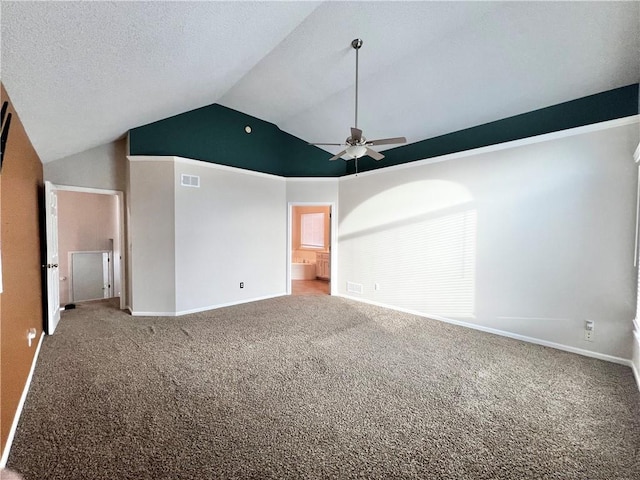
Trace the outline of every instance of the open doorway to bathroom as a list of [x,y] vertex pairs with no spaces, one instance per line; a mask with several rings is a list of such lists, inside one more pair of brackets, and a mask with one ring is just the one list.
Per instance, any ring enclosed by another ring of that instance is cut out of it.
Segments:
[[328,204],[291,204],[290,209],[289,270],[290,286],[290,294],[295,295],[329,295],[331,291],[331,240],[332,206]]

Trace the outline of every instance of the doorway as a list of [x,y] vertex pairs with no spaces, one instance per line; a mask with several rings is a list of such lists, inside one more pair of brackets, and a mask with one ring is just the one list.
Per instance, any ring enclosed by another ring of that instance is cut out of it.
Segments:
[[90,188],[55,185],[58,198],[58,240],[60,272],[59,277],[60,304],[64,305],[81,301],[119,297],[121,310],[126,306],[124,264],[124,205],[122,192]]
[[289,203],[288,273],[288,293],[292,295],[330,295],[333,276],[332,245],[333,219],[333,204]]

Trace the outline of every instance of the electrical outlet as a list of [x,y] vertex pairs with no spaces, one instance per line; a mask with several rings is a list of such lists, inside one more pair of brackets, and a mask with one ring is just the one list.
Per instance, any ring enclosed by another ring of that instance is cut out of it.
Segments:
[[594,340],[594,322],[590,320],[586,320],[585,322],[584,335],[584,340],[586,341],[590,341],[590,342]]
[[244,282],[240,282],[240,287],[241,289],[244,288]]
[[374,283],[374,290],[376,291],[380,289],[380,287],[379,283]]
[[30,328],[27,333],[27,337],[28,345],[30,348],[32,344],[32,341],[36,338],[37,332],[35,328]]

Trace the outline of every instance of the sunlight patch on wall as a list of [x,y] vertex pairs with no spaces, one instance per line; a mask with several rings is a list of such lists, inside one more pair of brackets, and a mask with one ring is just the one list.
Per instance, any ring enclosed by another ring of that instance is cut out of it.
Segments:
[[443,180],[435,179],[431,180],[422,180],[403,184],[386,190],[370,197],[365,197],[364,202],[358,205],[340,221],[340,231],[342,236],[346,236],[364,229],[370,229],[409,219],[432,212],[435,212],[472,201],[472,196],[464,186],[457,183]]
[[[446,181],[424,181],[390,189],[360,205],[350,213],[345,224],[350,227],[347,234],[342,228],[340,237],[341,269],[350,280],[364,285],[363,295],[377,302],[451,318],[470,318],[474,316],[475,296],[477,213],[468,191],[462,186]],[[378,208],[392,203],[396,209],[394,215],[391,208]]]

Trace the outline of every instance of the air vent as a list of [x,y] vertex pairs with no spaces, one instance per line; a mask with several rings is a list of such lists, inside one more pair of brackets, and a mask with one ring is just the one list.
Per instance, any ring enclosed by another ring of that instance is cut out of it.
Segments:
[[363,285],[358,283],[351,282],[347,282],[347,291],[351,293],[363,294]]
[[200,177],[198,176],[190,175],[186,174],[182,174],[181,177],[181,184],[182,186],[199,188],[200,184]]

